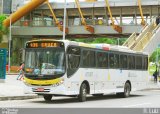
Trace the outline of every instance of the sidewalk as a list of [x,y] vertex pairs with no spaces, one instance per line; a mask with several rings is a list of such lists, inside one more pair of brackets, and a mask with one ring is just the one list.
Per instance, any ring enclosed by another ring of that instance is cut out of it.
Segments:
[[22,100],[27,99],[38,98],[38,96],[34,94],[24,94],[24,90],[23,92],[24,88],[23,90],[24,86],[23,88],[24,85],[22,81],[16,80],[17,76],[18,75],[12,74],[8,75],[6,75],[6,78],[5,83],[0,83],[0,92],[1,90],[0,95],[0,101],[5,100]]
[[145,90],[160,90],[160,82],[158,83],[153,82],[155,81],[150,81],[147,89]]
[[[6,76],[6,80],[5,83],[0,83],[0,101],[5,100],[19,100],[30,99],[37,98],[39,97],[35,94],[24,94],[23,88],[24,85],[22,81],[16,80],[18,74],[9,74]],[[158,85],[159,84],[152,82],[154,81],[150,81],[148,85],[148,88],[144,90],[160,90],[160,84]]]

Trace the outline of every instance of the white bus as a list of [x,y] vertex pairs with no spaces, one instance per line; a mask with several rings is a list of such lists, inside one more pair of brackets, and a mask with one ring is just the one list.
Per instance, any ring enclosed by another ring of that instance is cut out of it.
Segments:
[[46,101],[50,101],[52,98],[52,96],[64,95],[65,96],[73,96],[78,97],[80,102],[86,101],[86,95],[100,96],[111,93],[115,93],[119,96],[125,97],[129,97],[131,91],[139,90],[143,89],[147,86],[148,78],[148,56],[147,54],[135,52],[125,47],[119,46],[114,46],[107,44],[89,44],[81,43],[65,40],[34,40],[26,43],[25,54],[25,71],[24,75],[25,91],[27,93],[34,93],[43,96]]

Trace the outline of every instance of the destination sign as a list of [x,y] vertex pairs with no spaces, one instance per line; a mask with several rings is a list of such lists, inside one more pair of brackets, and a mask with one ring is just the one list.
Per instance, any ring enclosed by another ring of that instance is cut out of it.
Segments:
[[33,41],[35,42],[30,42],[26,43],[26,48],[41,48],[54,47],[64,47],[64,43],[60,42],[46,41],[41,42],[43,41],[40,42],[37,42]]

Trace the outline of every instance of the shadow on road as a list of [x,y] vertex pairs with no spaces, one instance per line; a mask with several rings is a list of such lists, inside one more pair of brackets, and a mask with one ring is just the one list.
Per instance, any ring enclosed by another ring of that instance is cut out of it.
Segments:
[[[31,101],[34,103],[39,103],[54,104],[62,104],[77,103],[81,103],[79,102],[77,97],[65,97],[67,98],[63,97],[62,98],[60,97],[57,98],[53,96],[52,100],[50,101],[44,101],[42,98],[41,101]],[[115,95],[105,95],[103,96],[95,96],[97,97],[93,96],[88,96],[87,98],[87,102],[90,101],[95,101],[106,100],[121,99],[128,99],[138,97],[142,97],[145,95],[132,95],[128,98],[121,98]]]

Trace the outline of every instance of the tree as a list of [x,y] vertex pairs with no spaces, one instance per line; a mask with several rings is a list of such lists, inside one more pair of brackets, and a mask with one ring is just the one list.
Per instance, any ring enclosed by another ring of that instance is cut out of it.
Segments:
[[[83,38],[79,39],[71,39],[74,41],[88,43],[92,44],[95,43],[104,43],[109,44],[118,45],[118,42],[119,42],[119,45],[122,45],[126,40],[126,38],[118,38],[120,39],[114,38]],[[119,40],[119,41],[118,41],[118,40]]]
[[3,21],[8,17],[4,15],[0,15],[0,43],[1,43],[3,36],[4,35],[8,33],[8,29],[7,28],[3,26]]
[[[160,48],[157,48],[152,54],[150,57],[150,61],[154,62],[158,62],[160,59]],[[159,59],[158,61],[156,60]]]

